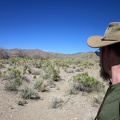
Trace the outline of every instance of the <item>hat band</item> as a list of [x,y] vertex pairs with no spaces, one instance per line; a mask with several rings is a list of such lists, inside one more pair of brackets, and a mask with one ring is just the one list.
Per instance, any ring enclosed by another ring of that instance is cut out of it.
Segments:
[[105,37],[100,40],[105,41],[120,41],[120,39],[107,38]]

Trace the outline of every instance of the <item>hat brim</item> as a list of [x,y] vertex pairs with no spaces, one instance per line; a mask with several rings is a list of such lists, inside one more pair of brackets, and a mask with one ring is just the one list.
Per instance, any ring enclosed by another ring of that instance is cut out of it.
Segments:
[[97,48],[106,46],[120,42],[120,41],[108,41],[110,40],[104,41],[100,39],[104,38],[104,36],[92,36],[88,38],[87,43],[90,47]]

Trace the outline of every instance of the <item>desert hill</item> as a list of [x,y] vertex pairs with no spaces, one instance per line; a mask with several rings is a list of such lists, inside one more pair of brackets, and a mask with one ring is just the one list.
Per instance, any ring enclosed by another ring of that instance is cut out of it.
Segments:
[[95,54],[94,52],[82,52],[71,54],[53,53],[55,52],[46,52],[42,50],[36,49],[31,49],[25,50],[27,49],[20,49],[16,48],[14,49],[9,49],[9,50],[7,49],[0,49],[0,53],[1,51],[2,50],[8,51],[7,52],[9,56],[15,56],[24,57],[26,56],[34,58],[72,58],[77,59],[81,60],[79,59],[83,60],[84,58],[84,60],[89,59],[97,60],[99,59]]

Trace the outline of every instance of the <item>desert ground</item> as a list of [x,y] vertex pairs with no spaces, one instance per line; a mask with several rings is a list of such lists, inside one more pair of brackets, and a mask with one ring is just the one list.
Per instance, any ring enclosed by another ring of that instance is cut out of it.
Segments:
[[[82,92],[82,91],[77,94],[73,95],[74,94],[68,94],[68,90],[70,89],[71,85],[71,80],[70,82],[71,77],[76,75],[77,74],[82,72],[80,71],[76,72],[66,72],[61,66],[60,71],[60,76],[61,80],[54,83],[57,86],[49,88],[49,91],[45,92],[39,92],[40,98],[35,100],[29,99],[27,100],[26,104],[22,105],[18,105],[16,101],[20,99],[19,96],[18,91],[11,91],[5,90],[5,84],[6,80],[3,80],[1,77],[0,80],[0,120],[93,120],[97,112],[100,105],[96,102],[94,101],[97,94],[92,93]],[[103,80],[99,77],[99,66],[96,67],[94,66],[89,68],[83,68],[85,69],[81,71],[83,72],[88,72],[89,75],[101,81]],[[57,100],[59,99],[60,101],[55,108],[54,106],[53,108],[53,102],[55,105],[55,100],[59,101]],[[3,71],[7,68],[1,68],[0,70]]]

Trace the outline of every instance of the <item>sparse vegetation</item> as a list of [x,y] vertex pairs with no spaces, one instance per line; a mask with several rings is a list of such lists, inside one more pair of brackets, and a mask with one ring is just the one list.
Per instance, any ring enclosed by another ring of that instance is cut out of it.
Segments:
[[[62,94],[62,97],[58,97],[58,96],[53,98],[51,103],[51,107],[54,108],[64,107],[64,105],[71,104],[71,98],[73,99],[78,96],[83,93],[91,93],[89,95],[92,101],[91,106],[95,106],[101,103],[103,93],[104,89],[104,84],[93,77],[89,76],[89,74],[84,70],[96,69],[98,65],[98,59],[95,59],[95,58],[92,53],[91,55],[87,54],[87,58],[91,57],[89,58],[91,59],[86,59],[85,54],[81,53],[80,54],[68,55],[66,58],[66,55],[60,55],[60,56],[56,54],[57,57],[53,57],[54,55],[52,57],[43,55],[39,55],[39,51],[36,55],[31,52],[27,53],[29,52],[22,50],[17,51],[12,54],[11,55],[9,51],[9,58],[0,58],[0,70],[1,90],[3,86],[7,91],[18,91],[16,92],[10,92],[15,94],[18,99],[16,102],[18,105],[23,106],[31,101],[31,99],[37,100],[42,99],[43,99],[43,95],[46,100],[46,95],[50,95],[49,96],[50,99],[54,93],[58,95]],[[69,101],[65,102],[65,99],[63,99],[63,95],[65,98],[69,98]],[[72,83],[72,88],[69,90],[69,87]],[[66,94],[68,90],[70,94]],[[79,56],[82,55],[82,57]],[[97,96],[96,94],[97,91]]]
[[[93,93],[96,91],[101,94],[104,90],[104,85],[100,82],[99,82],[94,78],[88,75],[88,73],[84,73],[85,69],[90,69],[88,70],[95,68],[98,64],[98,59],[94,59],[96,58],[92,54],[88,54],[84,57],[84,53],[69,55],[66,58],[66,55],[60,56],[62,55],[56,54],[54,57],[54,53],[51,58],[51,56],[47,56],[44,54],[41,55],[37,50],[38,53],[30,52],[22,50],[18,50],[14,51],[14,54],[12,54],[6,50],[4,51],[8,53],[9,53],[9,57],[4,58],[0,58],[0,79],[2,84],[1,86],[5,85],[4,86],[5,90],[10,91],[17,91],[15,95],[18,99],[17,101],[16,99],[16,104],[23,106],[31,101],[30,99],[38,100],[43,98],[41,94],[42,93],[46,100],[46,95],[50,93],[50,98],[52,97],[51,95],[55,93],[58,93],[64,95],[68,89],[67,87],[62,90],[65,82],[69,86],[69,84],[72,82],[72,89],[69,90],[70,95],[69,93],[68,95],[63,97],[69,98],[68,104],[73,105],[75,104],[71,102],[71,97],[73,98],[72,99],[80,93],[84,92]],[[62,97],[56,97],[52,98],[51,107],[54,108],[64,107],[64,105],[67,105],[65,101]],[[94,96],[94,97],[89,94],[93,103],[91,103],[91,106],[96,106],[96,104],[100,104],[102,99],[102,95]],[[72,81],[66,82],[69,77]],[[66,75],[62,75],[62,71],[64,74]],[[88,58],[90,59],[86,59],[86,56]],[[49,93],[44,92],[49,91]],[[20,99],[17,95],[19,95]],[[71,76],[76,75],[73,77]],[[82,57],[79,56],[82,55]]]

